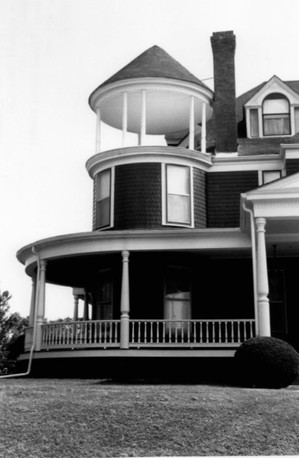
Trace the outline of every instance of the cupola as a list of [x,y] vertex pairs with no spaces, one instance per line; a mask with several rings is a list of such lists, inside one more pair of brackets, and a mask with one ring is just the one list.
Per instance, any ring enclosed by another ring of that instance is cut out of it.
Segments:
[[113,127],[122,131],[122,143],[121,147],[128,146],[127,132],[138,134],[138,144],[142,147],[146,135],[175,135],[180,132],[189,132],[189,139],[187,146],[194,151],[194,134],[202,133],[201,151],[205,153],[205,125],[212,115],[213,92],[204,84],[165,51],[157,46],[153,46],[144,52],[98,87],[90,96],[89,103],[91,107],[97,114],[97,153],[101,151],[101,121]]

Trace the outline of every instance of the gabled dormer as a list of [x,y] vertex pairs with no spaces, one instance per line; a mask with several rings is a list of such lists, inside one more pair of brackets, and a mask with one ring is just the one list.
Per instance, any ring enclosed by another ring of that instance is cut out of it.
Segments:
[[299,130],[299,94],[292,89],[288,84],[284,82],[278,77],[274,75],[269,81],[262,86],[254,96],[249,99],[245,105],[247,136],[249,138],[258,138],[281,137],[294,136]]

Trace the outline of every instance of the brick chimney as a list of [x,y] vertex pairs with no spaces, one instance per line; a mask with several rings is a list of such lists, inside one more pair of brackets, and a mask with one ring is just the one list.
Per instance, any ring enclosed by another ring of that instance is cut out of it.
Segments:
[[234,59],[236,43],[234,31],[214,32],[211,38],[211,43],[213,52],[214,70],[214,89],[215,97],[214,108],[215,124],[216,146],[216,152],[224,152],[228,153],[237,151],[237,135],[236,112],[235,79],[235,70]]

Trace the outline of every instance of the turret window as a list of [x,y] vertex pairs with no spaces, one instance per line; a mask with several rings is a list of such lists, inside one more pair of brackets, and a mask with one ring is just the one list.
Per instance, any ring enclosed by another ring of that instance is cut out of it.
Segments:
[[281,94],[276,93],[268,95],[264,100],[263,105],[263,128],[265,136],[288,135],[291,133],[290,126],[290,110],[289,103],[286,97]]
[[111,170],[109,169],[102,172],[97,175],[96,190],[96,229],[107,227],[111,225]]
[[191,184],[190,169],[189,167],[174,165],[166,165],[166,224],[174,224],[190,226],[192,224],[191,203]]

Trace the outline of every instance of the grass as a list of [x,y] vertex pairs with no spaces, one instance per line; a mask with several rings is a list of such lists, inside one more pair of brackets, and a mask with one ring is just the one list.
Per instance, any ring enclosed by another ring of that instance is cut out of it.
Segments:
[[299,418],[299,387],[279,390],[265,390],[199,385],[123,385],[102,383],[96,380],[7,379],[0,381],[0,456],[6,458],[24,456],[31,458],[58,457],[62,458],[140,456],[247,455],[299,455],[298,422]]

